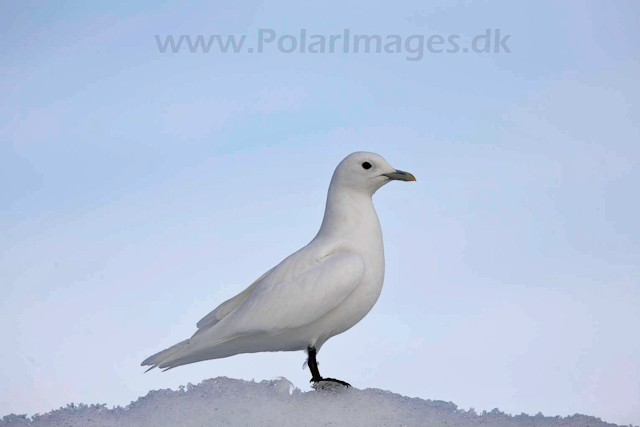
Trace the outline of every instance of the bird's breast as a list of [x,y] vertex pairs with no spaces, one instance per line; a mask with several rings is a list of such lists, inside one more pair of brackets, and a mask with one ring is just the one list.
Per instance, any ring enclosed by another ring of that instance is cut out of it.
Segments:
[[381,235],[377,236],[374,235],[352,240],[358,242],[357,246],[350,249],[358,253],[364,258],[365,270],[361,281],[358,285],[341,304],[325,316],[321,321],[323,330],[327,335],[325,339],[344,332],[352,327],[365,317],[373,307],[381,294],[384,278],[384,253]]
[[[373,307],[380,296],[384,280],[385,266],[383,242],[381,229],[375,209],[371,203],[367,208],[360,210],[356,220],[342,223],[340,227],[333,229],[327,228],[325,234],[322,229],[316,241],[320,247],[329,248],[331,252],[355,252],[362,256],[365,265],[365,269],[362,279],[356,288],[339,305],[306,329],[309,334],[309,340],[312,344],[320,346],[330,337],[344,332],[352,327],[365,317]],[[336,224],[329,220],[327,224]]]

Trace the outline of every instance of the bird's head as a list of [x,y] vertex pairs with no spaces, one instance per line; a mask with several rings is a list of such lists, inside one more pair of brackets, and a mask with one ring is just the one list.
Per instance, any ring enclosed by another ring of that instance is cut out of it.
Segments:
[[416,181],[416,178],[410,173],[393,168],[383,157],[377,154],[368,152],[356,152],[349,155],[341,161],[334,173],[332,180],[332,185],[349,188],[353,190],[366,192],[372,195],[381,187],[389,182],[394,180],[403,181]]

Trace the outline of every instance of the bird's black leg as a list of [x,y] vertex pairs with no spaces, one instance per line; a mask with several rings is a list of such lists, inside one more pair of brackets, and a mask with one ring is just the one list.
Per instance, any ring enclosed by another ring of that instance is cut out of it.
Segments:
[[349,383],[339,380],[331,378],[324,378],[320,375],[316,358],[317,350],[313,347],[308,347],[308,365],[312,374],[312,379],[309,381],[317,384],[322,381],[325,381],[337,383],[347,387],[351,387]]
[[314,347],[308,347],[308,365],[312,374],[311,382],[318,382],[323,379],[320,374],[318,368],[316,357],[317,352]]

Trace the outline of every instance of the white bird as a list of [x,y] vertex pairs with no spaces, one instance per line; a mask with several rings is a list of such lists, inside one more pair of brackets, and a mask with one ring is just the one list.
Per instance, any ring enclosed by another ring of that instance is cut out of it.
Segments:
[[204,360],[223,358],[243,353],[307,350],[313,384],[329,380],[349,387],[346,382],[320,376],[315,355],[328,339],[349,329],[360,321],[372,308],[380,295],[384,278],[384,252],[381,228],[371,197],[378,189],[392,180],[415,181],[413,174],[392,168],[380,155],[367,152],[355,152],[343,159],[334,172],[329,188],[323,221],[319,231],[312,241],[260,277],[245,290],[220,305],[197,323],[198,330],[192,337],[154,355],[143,361],[141,365],[169,369]]

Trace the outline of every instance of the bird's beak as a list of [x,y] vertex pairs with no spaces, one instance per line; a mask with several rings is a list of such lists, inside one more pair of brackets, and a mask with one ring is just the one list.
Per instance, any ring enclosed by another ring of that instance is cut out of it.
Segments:
[[395,170],[394,172],[390,173],[383,174],[381,175],[385,176],[391,180],[410,181],[416,181],[416,179],[413,174],[400,170]]

